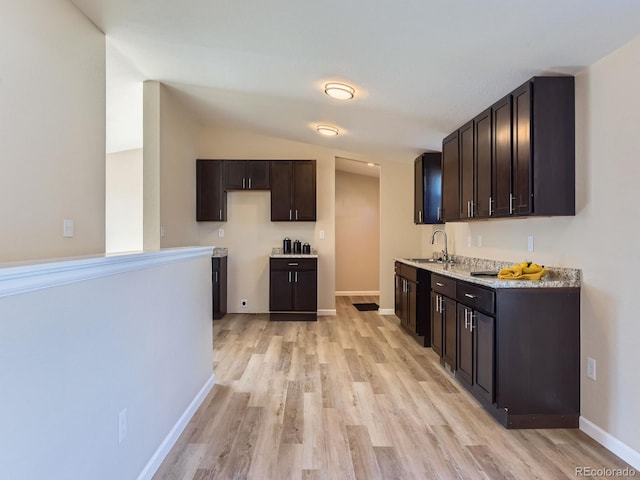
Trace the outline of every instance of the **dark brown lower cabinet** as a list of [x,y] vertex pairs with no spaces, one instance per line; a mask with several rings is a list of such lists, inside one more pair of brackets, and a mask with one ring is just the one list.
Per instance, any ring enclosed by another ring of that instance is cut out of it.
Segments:
[[398,318],[403,329],[413,336],[422,346],[431,346],[431,313],[429,309],[429,297],[430,293],[429,284],[430,273],[424,270],[413,267],[397,261],[395,267],[395,313]]
[[270,298],[269,302],[270,320],[317,320],[317,258],[298,258],[292,257],[291,259],[283,258],[270,258]]
[[212,257],[212,299],[213,319],[221,319],[227,313],[227,256],[221,257]]
[[440,357],[440,362],[453,372],[457,380],[506,428],[578,428],[580,405],[580,288],[490,288],[436,274],[431,274],[432,347]]

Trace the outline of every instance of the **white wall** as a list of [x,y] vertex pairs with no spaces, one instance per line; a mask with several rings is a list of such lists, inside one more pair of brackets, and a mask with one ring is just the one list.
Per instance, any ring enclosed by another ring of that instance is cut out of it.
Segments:
[[[3,46],[0,56],[0,132],[0,223],[2,227],[0,238],[0,261],[55,257],[104,252],[105,213],[105,36],[67,0],[26,0],[17,2],[3,2],[0,18],[0,42]],[[62,230],[63,218],[75,221],[75,237],[63,239]]]
[[107,253],[139,251],[143,249],[143,153],[142,148],[106,154],[106,232],[105,247]]
[[[583,273],[581,309],[581,349],[582,361],[581,390],[581,415],[640,453],[640,417],[636,412],[640,397],[640,377],[637,372],[640,327],[635,300],[637,293],[637,273],[640,269],[640,257],[637,252],[640,233],[638,206],[640,170],[640,137],[637,131],[640,124],[640,92],[636,86],[640,74],[640,36],[632,42],[588,68],[576,77],[576,189],[577,211],[575,217],[526,219],[454,224],[446,225],[450,236],[450,246],[457,254],[513,261],[528,259],[547,265],[581,268]],[[597,362],[597,378],[595,382],[586,378],[586,356],[592,356]],[[428,255],[432,248],[428,243],[432,228],[423,229],[423,254]],[[476,243],[478,234],[482,236],[483,247],[466,248],[469,234]],[[527,252],[527,237],[534,234],[534,253]]]
[[341,292],[379,292],[380,222],[380,183],[378,177],[363,175],[337,170],[335,178],[336,200],[336,216],[335,220],[336,230],[336,291]]
[[[0,298],[0,384],[2,388],[0,416],[0,462],[3,478],[28,480],[45,479],[133,479],[137,477],[176,422],[212,375],[212,323],[211,318],[210,259],[206,254],[199,257],[61,286]],[[128,433],[122,444],[118,443],[118,412],[127,408]]]

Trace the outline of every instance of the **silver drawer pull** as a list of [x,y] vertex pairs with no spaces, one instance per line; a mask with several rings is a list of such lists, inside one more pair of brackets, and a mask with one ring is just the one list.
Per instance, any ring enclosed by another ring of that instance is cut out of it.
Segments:
[[297,266],[300,264],[298,263],[288,263],[289,266]]
[[445,284],[438,282],[436,282],[436,285],[440,287],[444,287],[445,285]]
[[468,293],[464,293],[465,297],[473,299],[477,298],[477,295],[470,294]]

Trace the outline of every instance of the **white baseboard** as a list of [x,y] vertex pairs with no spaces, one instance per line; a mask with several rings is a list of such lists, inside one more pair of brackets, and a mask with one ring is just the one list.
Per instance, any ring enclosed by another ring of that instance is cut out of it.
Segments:
[[379,296],[381,292],[377,291],[336,291],[334,296]]
[[636,451],[601,428],[583,416],[580,416],[579,423],[579,428],[585,433],[637,470],[640,471],[640,452]]
[[137,480],[151,480],[161,464],[186,427],[188,423],[204,400],[215,384],[215,376],[213,373],[202,388],[194,398],[155,452],[142,471],[137,478]]
[[395,309],[379,309],[378,312],[379,315],[394,315],[395,313]]
[[337,314],[336,309],[320,309],[317,311],[317,315],[320,316],[334,316]]

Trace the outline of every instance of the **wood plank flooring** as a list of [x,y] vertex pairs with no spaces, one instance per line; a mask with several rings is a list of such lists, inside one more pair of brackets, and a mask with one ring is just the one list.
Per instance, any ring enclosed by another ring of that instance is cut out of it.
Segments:
[[358,312],[351,302],[378,302],[377,297],[338,297],[336,317],[320,317],[317,322],[269,322],[267,316],[231,314],[214,323],[214,366],[217,382],[156,474],[154,480],[273,479],[372,479],[576,479],[576,467],[624,468],[628,465],[578,430],[507,430],[495,422],[439,365],[437,356],[428,348],[421,347],[400,329],[396,316],[379,316],[377,312]]

